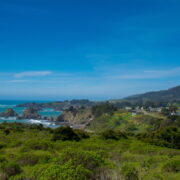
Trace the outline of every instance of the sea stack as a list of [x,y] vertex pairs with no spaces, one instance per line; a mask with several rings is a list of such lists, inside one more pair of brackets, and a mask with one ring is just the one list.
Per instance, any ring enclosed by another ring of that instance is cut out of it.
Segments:
[[39,115],[37,110],[33,108],[29,108],[25,109],[25,110],[22,116],[23,119],[41,119],[41,115]]
[[1,113],[1,117],[16,117],[19,115],[12,109],[10,108],[5,111],[6,112]]

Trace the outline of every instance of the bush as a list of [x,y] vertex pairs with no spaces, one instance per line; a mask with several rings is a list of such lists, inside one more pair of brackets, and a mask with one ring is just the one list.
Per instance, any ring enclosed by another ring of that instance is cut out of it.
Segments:
[[123,165],[121,169],[121,174],[124,176],[125,180],[138,180],[139,178],[139,174],[135,164],[131,163],[127,163]]
[[175,173],[180,171],[180,160],[172,160],[168,162],[163,166],[163,170],[167,172],[175,172]]
[[138,127],[134,124],[129,124],[126,129],[126,130],[131,132],[132,131],[137,131],[138,129]]
[[122,138],[127,138],[125,134],[119,131],[115,131],[111,129],[109,130],[105,130],[107,131],[102,132],[101,137],[104,139],[109,139],[118,140]]
[[72,128],[68,127],[60,127],[54,130],[54,131],[52,140],[55,141],[60,140],[64,141],[69,140],[79,141],[80,139],[80,138],[75,132]]
[[25,154],[20,154],[20,155],[17,160],[20,165],[22,166],[31,165],[31,166],[37,164],[39,159],[38,156],[35,155],[31,153],[23,153]]
[[172,148],[180,149],[180,140],[179,142],[180,136],[180,128],[171,126],[163,128],[162,128],[158,130],[151,133],[141,134],[138,135],[138,139],[139,138],[146,141],[156,145]]
[[11,162],[3,162],[5,163],[1,163],[0,168],[3,173],[6,173],[4,174],[8,177],[16,175],[21,173],[22,171],[19,165],[20,164],[18,164]]
[[13,139],[13,141],[12,141],[7,145],[10,147],[16,148],[17,147],[21,147],[24,143],[24,141],[17,139]]
[[5,143],[1,142],[0,143],[0,149],[5,148],[7,145]]
[[[24,175],[20,174],[13,176],[8,179],[9,180],[31,180],[29,178],[27,179]],[[33,179],[32,178],[32,180],[33,180]]]
[[5,135],[9,135],[11,131],[9,130],[11,129],[6,128],[5,130],[4,128],[4,133]]
[[47,163],[52,159],[52,155],[48,152],[44,151],[41,152],[41,151],[37,153],[32,153],[32,152],[20,154],[18,158],[17,159],[18,163],[23,166],[29,165],[32,166],[39,163],[39,164],[42,163]]
[[60,164],[63,164],[68,161],[74,161],[72,162],[76,165],[84,165],[82,166],[88,169],[93,171],[97,168],[103,165],[105,165],[105,160],[97,153],[90,151],[85,151],[77,149],[78,150],[76,150],[69,148],[65,150],[60,154],[59,160]]
[[80,139],[86,139],[90,137],[88,133],[84,131],[79,129],[80,130],[74,130],[77,135],[78,135]]
[[4,162],[7,162],[6,158],[2,156],[0,156],[0,164]]
[[60,165],[56,163],[49,164],[44,166],[36,167],[35,168],[34,173],[33,171],[34,177],[35,179],[44,180],[80,180],[85,180],[89,179],[87,178],[90,172],[86,169],[80,165],[76,166],[70,161],[62,165]]
[[51,142],[46,141],[42,140],[30,140],[26,142],[25,145],[28,149],[37,150],[48,150],[48,149],[53,147],[53,144],[52,146]]
[[50,180],[48,179],[55,180],[81,180],[96,179],[100,179],[94,177],[99,177],[99,176],[103,170],[103,174],[105,174],[109,171],[107,169],[105,170],[103,169],[107,164],[102,157],[98,154],[94,152],[90,151],[85,151],[77,149],[67,148],[69,149],[64,150],[56,160],[55,162],[50,163],[46,165],[40,165],[42,166],[36,165],[34,168],[34,173],[33,171],[34,177],[35,177],[40,180]]

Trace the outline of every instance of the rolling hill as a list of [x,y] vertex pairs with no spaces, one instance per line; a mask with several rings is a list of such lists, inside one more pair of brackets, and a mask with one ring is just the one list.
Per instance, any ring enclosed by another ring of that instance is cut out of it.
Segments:
[[133,102],[143,101],[142,102],[149,100],[151,101],[168,102],[180,102],[180,86],[176,86],[178,87],[171,88],[167,90],[163,90],[154,92],[149,92],[142,94],[130,96],[126,98],[122,99],[124,100],[127,100]]

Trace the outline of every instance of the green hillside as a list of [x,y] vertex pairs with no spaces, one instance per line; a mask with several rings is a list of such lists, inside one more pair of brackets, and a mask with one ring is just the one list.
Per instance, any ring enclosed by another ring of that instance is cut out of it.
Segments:
[[[180,150],[168,148],[152,145],[144,141],[139,140],[134,136],[127,135],[109,131],[101,135],[89,134],[79,130],[75,131],[69,128],[47,129],[39,125],[35,125],[11,124],[5,123],[0,125],[0,179],[3,180],[120,180],[118,179],[127,180],[176,180],[180,179]],[[129,119],[129,115],[124,115],[123,117],[125,121]],[[116,113],[113,118],[117,117]]]
[[167,90],[165,90],[154,92],[150,92],[138,95],[136,95],[125,98],[125,100],[128,100],[132,102],[145,101],[150,100],[148,101],[153,101],[157,102],[155,101],[164,102],[180,102],[180,86],[178,86]]

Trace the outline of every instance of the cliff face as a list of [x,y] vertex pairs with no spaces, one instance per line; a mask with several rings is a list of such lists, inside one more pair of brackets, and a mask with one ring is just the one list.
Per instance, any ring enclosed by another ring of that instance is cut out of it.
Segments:
[[74,125],[86,125],[91,121],[92,121],[94,117],[93,117],[91,109],[89,107],[89,109],[71,110],[64,111],[57,119],[57,122],[67,122]]

